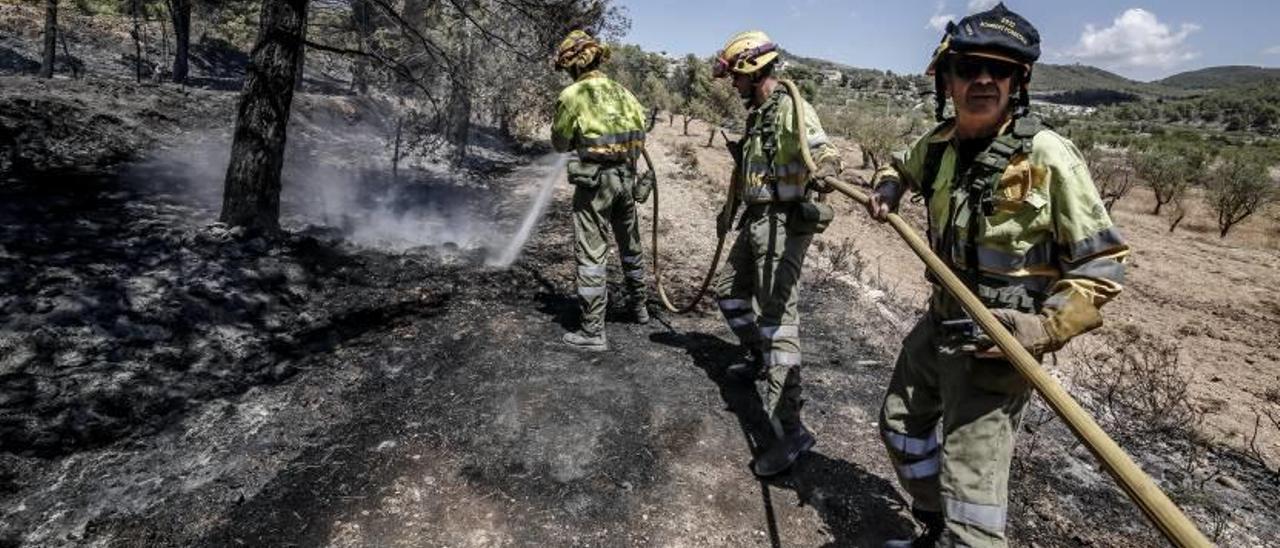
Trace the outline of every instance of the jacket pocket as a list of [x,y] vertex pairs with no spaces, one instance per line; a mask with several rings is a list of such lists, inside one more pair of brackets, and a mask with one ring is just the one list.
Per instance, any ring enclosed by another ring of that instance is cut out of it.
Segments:
[[788,217],[788,227],[792,232],[800,234],[818,234],[824,232],[834,218],[834,209],[828,204],[806,200],[799,202]]
[[656,184],[656,174],[652,171],[647,171],[646,173],[635,180],[632,190],[632,196],[635,202],[644,203],[647,199]]
[[598,177],[600,169],[599,164],[591,163],[573,159],[568,162],[566,169],[570,183],[579,187],[589,189],[599,186],[599,181]]

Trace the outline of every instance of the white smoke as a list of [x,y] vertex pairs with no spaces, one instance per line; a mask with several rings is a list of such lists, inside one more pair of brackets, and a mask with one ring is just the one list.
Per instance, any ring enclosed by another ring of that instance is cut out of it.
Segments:
[[[562,179],[563,156],[551,153],[492,181],[476,183],[474,173],[453,171],[424,161],[392,173],[384,123],[348,123],[318,114],[313,110],[292,120],[282,179],[281,223],[292,231],[312,225],[337,229],[350,244],[392,252],[423,250],[430,252],[482,251],[488,265],[506,267],[515,261],[551,197],[555,181]],[[157,150],[125,171],[125,179],[147,190],[202,207],[214,218],[221,206],[223,183],[229,158],[230,136],[228,131],[186,134],[181,141]],[[482,154],[501,157],[504,163],[517,160],[507,153],[481,150]]]

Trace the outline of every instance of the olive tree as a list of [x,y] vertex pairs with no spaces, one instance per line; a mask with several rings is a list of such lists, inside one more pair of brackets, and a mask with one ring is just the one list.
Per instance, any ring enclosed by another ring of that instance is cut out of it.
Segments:
[[1256,155],[1240,150],[1232,150],[1225,153],[1220,160],[1210,171],[1206,186],[1206,198],[1209,206],[1216,215],[1220,236],[1224,238],[1233,226],[1244,220],[1278,198],[1280,193],[1277,188],[1277,181],[1270,176],[1268,167],[1264,161]]

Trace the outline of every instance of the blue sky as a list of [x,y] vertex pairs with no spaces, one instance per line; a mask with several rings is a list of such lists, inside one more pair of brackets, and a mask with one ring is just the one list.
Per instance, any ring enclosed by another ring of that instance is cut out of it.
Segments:
[[[713,54],[733,33],[753,28],[764,30],[783,47],[798,54],[825,58],[855,66],[911,73],[921,73],[948,17],[960,18],[974,10],[995,4],[994,0],[617,0],[631,20],[631,29],[622,41],[677,55],[693,53],[703,56]],[[1098,0],[1013,0],[1005,5],[1029,19],[1041,32],[1045,63],[1084,63],[1099,66],[1134,79],[1151,80],[1192,69],[1231,64],[1280,67],[1280,0],[1223,0],[1207,3],[1189,0],[1106,1]]]

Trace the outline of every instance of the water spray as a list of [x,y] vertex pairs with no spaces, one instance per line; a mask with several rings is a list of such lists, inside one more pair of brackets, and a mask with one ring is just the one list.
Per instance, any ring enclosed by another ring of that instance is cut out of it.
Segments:
[[533,202],[527,211],[518,229],[511,237],[506,247],[499,253],[489,257],[487,265],[502,268],[509,267],[518,257],[536,224],[541,217],[553,193],[555,183],[560,177],[569,157],[564,154],[552,153],[537,163],[545,165],[547,170],[539,184],[537,192]]

